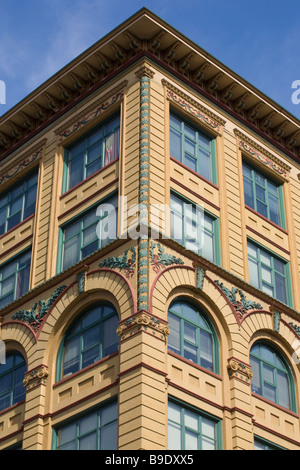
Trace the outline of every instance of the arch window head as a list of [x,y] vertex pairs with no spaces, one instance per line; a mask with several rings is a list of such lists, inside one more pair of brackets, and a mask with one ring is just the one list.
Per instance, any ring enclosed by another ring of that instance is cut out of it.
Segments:
[[263,342],[258,342],[253,345],[250,354],[250,363],[252,368],[253,376],[251,386],[253,392],[276,404],[288,409],[295,411],[295,400],[294,396],[292,375],[290,369],[281,355],[273,348],[269,345]]
[[0,411],[1,411],[25,399],[25,387],[23,383],[24,375],[27,369],[26,363],[22,355],[18,352],[11,352],[7,354],[5,364],[0,364]]
[[212,372],[217,372],[217,344],[214,331],[210,323],[207,319],[205,315],[198,306],[184,300],[176,300],[170,305],[168,317],[170,332],[168,340],[168,349],[173,352],[198,365]]
[[59,355],[60,359],[60,379],[68,376],[94,363],[118,350],[119,339],[116,332],[118,325],[118,315],[113,305],[109,303],[101,303],[90,307],[72,324],[63,341],[61,354]]

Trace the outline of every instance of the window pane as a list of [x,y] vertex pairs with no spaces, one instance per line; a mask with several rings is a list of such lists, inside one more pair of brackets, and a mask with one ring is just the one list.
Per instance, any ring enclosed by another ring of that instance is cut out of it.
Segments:
[[117,426],[117,421],[114,422],[107,425],[101,430],[100,437],[100,447],[99,445],[100,450],[116,450],[117,448],[117,437],[118,433]]
[[79,435],[82,435],[92,431],[93,429],[94,431],[97,427],[97,422],[98,416],[97,418],[97,413],[91,413],[79,420]]
[[25,196],[24,212],[23,219],[24,220],[31,215],[35,213],[36,197],[36,187],[33,187],[29,190],[28,190]]
[[275,273],[275,282],[276,294],[276,298],[284,303],[287,303],[286,282],[286,281],[284,277],[279,274]]
[[118,344],[119,343],[118,338],[116,331],[118,326],[118,319],[117,315],[115,315],[103,321],[103,345],[102,356],[104,357],[118,350]]
[[201,366],[205,367],[206,369],[213,370],[213,346],[212,335],[205,331],[201,330],[200,331],[200,362]]
[[170,314],[169,315],[169,323],[170,333],[168,337],[168,345],[169,349],[176,353],[180,354],[180,320],[174,316]]
[[184,346],[184,358],[185,358],[195,363],[197,363],[197,347],[193,346],[189,344],[185,343]]
[[251,383],[251,387],[252,391],[256,393],[261,395],[262,393],[261,383],[260,370],[260,361],[252,357],[250,357],[251,369],[252,367],[253,377]]
[[73,238],[66,242],[65,241],[64,248],[63,269],[64,270],[75,264],[79,259],[79,249],[80,239],[78,235]]
[[265,383],[264,386],[264,397],[269,400],[273,402],[276,402],[276,390],[274,386],[270,385]]
[[95,431],[94,433],[90,433],[90,434],[79,439],[79,445],[78,450],[97,450],[97,435]]
[[280,371],[277,372],[278,390],[278,404],[288,409],[290,409],[290,398],[289,387],[288,378],[286,374]]
[[244,192],[245,204],[250,207],[254,209],[255,207],[254,202],[253,189],[252,182],[246,178],[244,178]]
[[67,425],[66,425],[61,429],[59,430],[58,435],[58,445],[61,446],[71,441],[75,442],[74,441],[76,437],[76,423],[71,423]]
[[185,450],[198,450],[198,434],[196,434],[189,430],[186,430],[185,435]]
[[66,343],[64,350],[64,359],[63,376],[66,376],[74,373],[78,371],[79,370],[80,350],[80,338],[76,337],[77,338],[71,339]]
[[211,169],[211,157],[210,153],[207,152],[202,149],[199,149],[199,173],[205,178],[210,181],[212,180]]
[[185,426],[186,426],[194,430],[195,431],[199,432],[199,418],[197,414],[187,410],[185,412]]
[[84,179],[84,175],[83,171],[84,167],[84,155],[82,154],[70,161],[69,166],[69,183],[67,187],[72,188],[82,181]]
[[258,288],[259,288],[259,274],[258,263],[255,261],[251,259],[248,260],[249,272],[249,278],[250,284]]
[[184,338],[189,341],[195,344],[197,339],[196,336],[196,328],[189,324],[185,322],[184,325]]
[[263,370],[264,376],[264,380],[266,380],[272,384],[276,383],[275,382],[274,375],[274,369],[269,366],[265,364],[264,363]]
[[181,438],[181,426],[172,422],[169,422],[168,429],[168,449],[171,450],[180,450],[182,449]]
[[182,162],[181,145],[182,147],[181,138],[181,134],[173,129],[170,129],[170,155],[174,158],[181,162]]

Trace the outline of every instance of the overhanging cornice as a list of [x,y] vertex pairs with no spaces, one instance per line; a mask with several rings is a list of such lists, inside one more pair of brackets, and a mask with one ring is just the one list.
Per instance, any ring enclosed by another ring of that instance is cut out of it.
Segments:
[[232,115],[279,149],[300,164],[300,121],[216,59],[148,10],[144,8],[138,12],[76,58],[0,118],[0,161],[7,157],[21,145],[30,139],[83,99],[101,87],[144,55],[156,61],[161,67],[165,67],[169,74],[173,74],[224,111]]

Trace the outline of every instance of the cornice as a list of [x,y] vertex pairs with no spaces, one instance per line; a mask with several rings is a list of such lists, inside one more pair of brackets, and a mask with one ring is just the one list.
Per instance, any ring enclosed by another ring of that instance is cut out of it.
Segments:
[[292,158],[295,162],[300,163],[300,124],[298,119],[190,40],[147,9],[143,8],[67,65],[3,116],[0,120],[0,160],[6,157],[13,151],[64,114],[76,106],[84,99],[105,86],[138,60],[145,57],[153,61],[170,77],[174,77],[197,94],[229,116],[246,126],[281,152]]

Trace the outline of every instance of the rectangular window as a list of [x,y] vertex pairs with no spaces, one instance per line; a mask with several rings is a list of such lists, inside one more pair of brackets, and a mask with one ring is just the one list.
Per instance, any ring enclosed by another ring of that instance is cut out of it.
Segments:
[[252,242],[248,241],[248,254],[249,276],[250,284],[251,284],[269,295],[291,306],[292,302],[290,280],[289,263],[278,257],[269,251]]
[[35,213],[36,200],[37,186],[38,174],[34,173],[23,180],[23,182],[12,187],[7,192],[0,196],[0,236],[8,231]]
[[31,261],[31,250],[27,250],[4,264],[0,266],[0,309],[27,293],[29,288],[30,269]]
[[218,220],[213,216],[203,210],[201,207],[171,193],[171,237],[183,245],[188,249],[193,251],[200,255],[217,264],[220,264]]
[[170,116],[170,155],[183,164],[206,179],[216,184],[215,140],[188,122],[184,120],[177,115],[172,113]]
[[285,228],[285,223],[282,186],[268,178],[250,166],[243,163],[243,172],[244,192],[245,204],[277,225]]
[[105,201],[100,201],[98,205],[87,211],[62,227],[60,235],[61,236],[58,263],[58,272],[63,271],[106,245],[117,237],[118,205],[118,195],[106,199]]
[[119,158],[120,136],[120,117],[118,116],[106,122],[99,127],[70,146],[66,149],[65,158],[65,168],[63,190],[65,192],[72,188],[105,166]]
[[118,410],[117,403],[113,402],[93,412],[82,416],[76,420],[64,425],[57,429],[56,435],[57,442],[55,448],[58,450],[117,450],[117,416]]
[[201,414],[192,408],[184,407],[174,402],[169,401],[168,408],[168,450],[219,450],[221,446],[218,438],[219,430],[218,428],[220,423],[216,420]]

